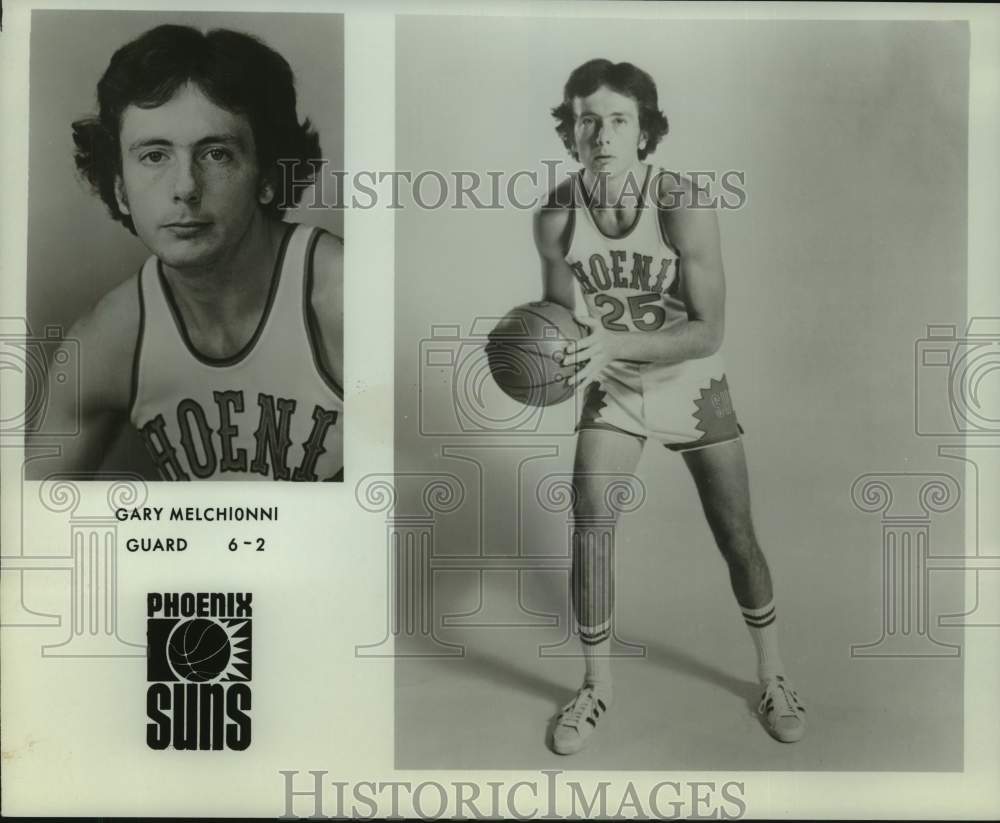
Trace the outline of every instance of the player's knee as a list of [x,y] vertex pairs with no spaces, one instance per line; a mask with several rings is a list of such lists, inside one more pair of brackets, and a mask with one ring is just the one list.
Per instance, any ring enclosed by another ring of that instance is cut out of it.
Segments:
[[617,481],[607,482],[578,482],[574,484],[573,514],[579,519],[592,519],[607,523],[614,523],[621,512],[629,510],[629,505],[642,493],[628,484]]
[[717,533],[717,542],[720,550],[727,561],[731,563],[748,564],[755,563],[760,556],[761,552],[752,528],[747,529],[728,529]]

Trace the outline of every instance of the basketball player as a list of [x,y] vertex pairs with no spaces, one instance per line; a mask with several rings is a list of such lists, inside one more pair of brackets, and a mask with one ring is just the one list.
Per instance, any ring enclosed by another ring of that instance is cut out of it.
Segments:
[[779,654],[771,577],[752,525],[744,452],[719,350],[723,339],[725,290],[716,217],[687,178],[659,172],[643,162],[667,131],[667,120],[658,108],[656,87],[649,75],[630,64],[597,59],[576,68],[565,85],[563,103],[553,110],[559,135],[583,168],[551,193],[548,204],[536,214],[535,237],[541,259],[545,299],[573,308],[578,287],[589,314],[578,318],[589,332],[565,357],[564,364],[579,367],[574,384],[585,388],[574,467],[573,603],[586,665],[585,679],[575,698],[560,712],[553,734],[553,749],[562,755],[577,752],[597,727],[614,698],[609,656],[612,632],[613,562],[600,520],[613,515],[604,503],[607,474],[632,474],[647,441],[680,453],[693,477],[711,530],[728,566],[731,586],[758,653],[758,676],[763,689],[759,710],[763,724],[776,739],[790,743],[803,737],[805,712],[784,672]]
[[[116,219],[139,238],[152,254],[138,272],[116,287],[74,325],[69,335],[80,342],[79,434],[64,441],[56,472],[96,471],[108,445],[126,418],[138,431],[163,479],[342,480],[342,242],[322,230],[281,222],[282,212],[302,196],[302,175],[287,181],[279,174],[278,160],[308,164],[319,160],[320,144],[308,121],[298,122],[293,73],[284,58],[254,37],[223,29],[204,33],[190,27],[163,24],[117,50],[98,85],[99,115],[73,123],[77,167]],[[47,422],[54,432],[71,430],[73,406],[65,402],[50,409]],[[51,391],[51,399],[65,398],[71,393]]]

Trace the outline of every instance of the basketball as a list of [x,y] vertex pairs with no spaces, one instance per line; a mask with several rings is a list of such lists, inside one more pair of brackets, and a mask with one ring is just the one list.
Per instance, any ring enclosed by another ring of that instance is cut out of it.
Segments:
[[230,656],[230,641],[226,630],[214,620],[202,618],[197,618],[181,622],[172,633],[168,641],[167,652],[169,662],[178,676],[190,682],[204,682],[213,680],[222,674],[228,664]]
[[490,368],[495,381],[508,396],[529,406],[550,406],[568,399],[575,391],[566,381],[578,367],[563,367],[561,361],[565,350],[572,342],[580,339],[586,330],[574,318],[571,311],[562,305],[546,301],[538,301],[515,307],[499,322],[490,334],[486,349]]

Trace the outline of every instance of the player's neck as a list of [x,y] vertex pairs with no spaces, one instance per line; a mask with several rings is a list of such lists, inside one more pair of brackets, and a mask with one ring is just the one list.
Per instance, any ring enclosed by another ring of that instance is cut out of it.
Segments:
[[597,174],[588,169],[583,169],[583,183],[591,198],[591,208],[635,208],[638,204],[638,199],[643,192],[648,166],[638,159],[630,168],[618,174],[601,173]]
[[243,237],[227,255],[207,266],[178,269],[163,264],[163,271],[186,314],[199,325],[225,322],[259,310],[267,300],[274,264],[283,231],[283,223],[266,218],[259,210],[248,226]]

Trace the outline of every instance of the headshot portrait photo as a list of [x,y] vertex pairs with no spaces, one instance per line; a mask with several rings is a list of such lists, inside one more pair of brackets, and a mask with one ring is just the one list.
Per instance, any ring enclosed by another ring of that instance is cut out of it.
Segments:
[[35,10],[31,18],[27,291],[27,326],[48,364],[45,382],[28,380],[26,406],[40,411],[29,425],[27,479],[67,474],[82,478],[125,472],[150,480],[343,480],[343,211],[323,203],[313,181],[343,167],[344,121],[343,15],[336,14],[225,13]]

